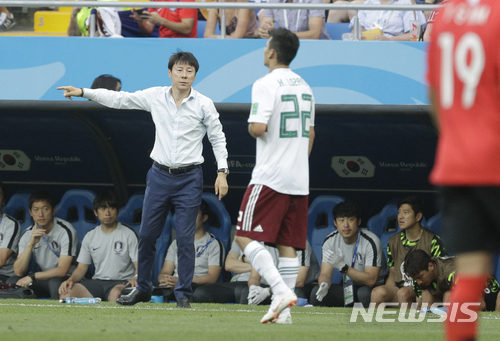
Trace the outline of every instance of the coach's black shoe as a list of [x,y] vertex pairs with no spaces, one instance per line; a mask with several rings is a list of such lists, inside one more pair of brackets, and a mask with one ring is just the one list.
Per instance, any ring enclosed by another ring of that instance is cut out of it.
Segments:
[[116,302],[117,303],[121,305],[135,305],[136,303],[143,302],[150,302],[151,298],[151,294],[149,293],[143,293],[136,289],[135,289],[127,295],[122,297],[118,298]]
[[177,308],[191,308],[188,298],[178,298],[177,301]]

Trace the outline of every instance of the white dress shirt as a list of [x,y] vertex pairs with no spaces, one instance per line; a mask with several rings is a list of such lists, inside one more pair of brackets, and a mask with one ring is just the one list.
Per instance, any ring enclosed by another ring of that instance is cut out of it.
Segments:
[[84,89],[84,97],[92,100],[108,107],[119,109],[137,109],[150,112],[156,128],[154,146],[150,156],[155,161],[163,165],[174,168],[188,166],[194,164],[202,164],[204,159],[202,155],[203,146],[202,142],[203,138],[207,133],[219,168],[227,168],[227,158],[226,139],[219,119],[219,115],[212,100],[191,88],[191,92],[178,108],[172,95],[170,86],[164,87],[154,87],[132,93],[111,91],[103,89]]

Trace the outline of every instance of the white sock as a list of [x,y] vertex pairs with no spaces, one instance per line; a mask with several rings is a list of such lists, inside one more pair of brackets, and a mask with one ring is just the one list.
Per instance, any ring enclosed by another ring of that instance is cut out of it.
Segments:
[[253,241],[246,245],[244,252],[249,261],[252,266],[259,274],[271,287],[274,295],[280,296],[286,293],[288,289],[288,287],[283,280],[277,268],[275,267],[273,259],[270,253],[257,241]]
[[281,276],[286,285],[293,291],[295,287],[298,275],[299,267],[299,262],[297,258],[293,258],[279,257],[279,266],[278,268]]

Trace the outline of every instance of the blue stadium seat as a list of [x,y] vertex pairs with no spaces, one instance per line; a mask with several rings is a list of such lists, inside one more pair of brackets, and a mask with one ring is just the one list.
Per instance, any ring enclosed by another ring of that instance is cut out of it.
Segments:
[[56,207],[57,209],[55,215],[57,217],[65,220],[72,224],[72,226],[76,229],[80,243],[80,245],[86,233],[95,227],[99,224],[98,220],[94,213],[93,206],[93,201],[96,195],[93,191],[82,189],[73,189],[67,191],[63,196],[60,202]]
[[144,199],[144,192],[139,192],[132,195],[129,199],[126,205],[120,209],[117,220],[131,227],[138,235],[142,219],[142,211]]
[[425,226],[430,230],[439,235],[440,235],[441,231],[441,213],[439,212],[428,220]]
[[[312,203],[309,208],[308,215],[308,229],[307,238],[318,261],[321,267],[322,255],[322,246],[325,239],[329,234],[336,230],[334,226],[333,215],[333,210],[334,206],[341,202],[345,201],[344,197],[330,195],[332,196],[318,196]],[[341,274],[335,269],[332,279],[332,283],[337,283],[341,282],[342,278]]]
[[392,199],[385,205],[379,213],[372,217],[368,220],[367,225],[368,230],[374,233],[381,239],[383,234],[386,233],[394,232],[394,222],[396,230],[400,228],[399,227],[397,221],[398,210],[397,207],[397,203],[399,199]]
[[493,274],[497,280],[498,281],[500,281],[500,253],[497,253],[493,258]]
[[333,40],[342,40],[342,34],[347,32],[351,32],[351,30],[349,27],[349,23],[326,23],[326,25],[328,33]]
[[217,196],[211,193],[203,193],[203,199],[209,204],[210,210],[214,213],[214,217],[208,220],[205,224],[205,230],[210,233],[211,233],[223,243],[225,250],[226,254],[228,253],[230,245],[231,229],[231,221],[229,213],[227,211],[223,202],[219,200]]
[[3,212],[11,216],[19,222],[21,226],[21,231],[24,231],[25,229],[33,224],[29,211],[28,202],[29,198],[33,192],[29,190],[22,190],[14,193],[11,197],[6,205],[2,209]]

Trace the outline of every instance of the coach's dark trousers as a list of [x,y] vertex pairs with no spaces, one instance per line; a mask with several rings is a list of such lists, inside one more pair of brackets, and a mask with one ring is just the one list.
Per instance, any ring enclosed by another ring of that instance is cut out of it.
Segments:
[[139,235],[138,260],[138,290],[147,293],[152,292],[153,288],[151,279],[156,250],[156,242],[162,233],[169,210],[172,204],[175,208],[175,217],[174,224],[178,249],[178,270],[179,278],[175,290],[175,298],[189,298],[193,295],[191,285],[194,273],[195,258],[194,241],[197,214],[202,200],[203,178],[201,166],[186,173],[178,174],[172,174],[153,165],[147,176],[147,185],[143,207],[142,220]]

